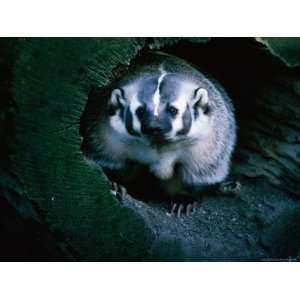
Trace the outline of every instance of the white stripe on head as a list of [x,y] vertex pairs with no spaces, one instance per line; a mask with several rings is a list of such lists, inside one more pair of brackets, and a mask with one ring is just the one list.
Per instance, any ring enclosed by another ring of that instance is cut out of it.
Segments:
[[159,112],[160,98],[160,92],[159,94],[160,85],[162,81],[167,74],[163,69],[160,69],[161,73],[161,74],[158,80],[158,84],[157,85],[156,90],[153,97],[154,111],[154,115],[157,116],[158,116]]

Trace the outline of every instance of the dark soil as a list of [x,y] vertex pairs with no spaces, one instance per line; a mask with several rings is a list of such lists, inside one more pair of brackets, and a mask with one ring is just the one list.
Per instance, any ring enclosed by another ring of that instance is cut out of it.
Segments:
[[175,216],[168,216],[166,207],[156,204],[148,204],[135,200],[128,196],[123,205],[137,212],[144,220],[154,233],[155,238],[144,260],[163,261],[252,261],[281,260],[299,260],[300,246],[300,202],[292,196],[273,187],[261,180],[252,180],[248,182],[242,182],[242,187],[239,195],[234,197],[224,196],[205,196],[192,216],[183,216],[179,218]]

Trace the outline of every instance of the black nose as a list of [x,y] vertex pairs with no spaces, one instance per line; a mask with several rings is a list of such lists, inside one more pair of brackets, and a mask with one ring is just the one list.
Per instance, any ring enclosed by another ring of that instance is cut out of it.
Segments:
[[152,136],[159,136],[163,134],[163,128],[159,124],[155,123],[151,124],[146,124],[143,126],[142,127],[142,131],[145,135]]

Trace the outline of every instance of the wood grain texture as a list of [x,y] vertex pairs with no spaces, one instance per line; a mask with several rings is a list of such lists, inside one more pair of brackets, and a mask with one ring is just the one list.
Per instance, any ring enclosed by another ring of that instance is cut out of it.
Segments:
[[[122,218],[122,214],[127,213],[119,209],[117,201],[111,196],[108,186],[101,172],[90,167],[85,161],[80,150],[79,122],[86,103],[88,91],[94,85],[102,86],[108,83],[113,70],[119,63],[126,64],[144,44],[142,39],[39,39],[20,39],[16,47],[18,55],[14,66],[13,95],[19,110],[16,122],[16,153],[14,158],[15,170],[23,183],[28,197],[42,209],[46,221],[52,230],[62,232],[66,240],[80,253],[88,260],[101,260],[122,259],[122,250],[127,260],[146,247],[143,236],[141,236],[140,245],[133,251],[125,247],[121,242],[119,230],[115,229],[117,220]],[[136,222],[134,214],[128,221]]]
[[253,100],[251,109],[243,119],[241,119],[240,126],[241,130],[240,137],[240,143],[237,150],[240,161],[235,164],[233,171],[250,177],[263,177],[268,178],[269,182],[283,189],[295,194],[300,195],[300,95],[298,89],[300,82],[300,74],[299,70],[293,70],[283,67],[274,68],[272,75],[263,82],[251,97]]
[[[49,230],[57,233],[84,260],[117,261],[152,260],[254,260],[276,255],[297,255],[299,238],[289,237],[288,242],[293,244],[292,251],[287,248],[282,249],[276,241],[280,240],[290,214],[295,210],[298,217],[299,206],[293,197],[287,196],[284,191],[300,196],[300,74],[298,68],[290,68],[273,57],[265,47],[262,51],[267,55],[261,55],[250,48],[258,45],[240,40],[223,42],[207,39],[153,38],[21,38],[13,41],[13,54],[6,48],[0,53],[5,59],[0,60],[0,66],[6,66],[6,57],[12,58],[8,67],[10,76],[2,95],[9,96],[15,107],[16,117],[7,119],[7,112],[0,116],[12,133],[5,135],[15,149],[6,148],[2,161],[9,160],[11,164],[2,164],[0,186],[18,192],[19,202],[30,201],[33,207],[38,207],[37,213],[28,205],[24,205],[31,217],[46,222]],[[129,66],[132,59],[141,54],[145,55],[146,49],[158,49],[177,54],[201,67],[214,71],[216,76],[228,90],[235,102],[240,130],[237,149],[233,165],[232,174],[245,180],[246,186],[242,195],[236,199],[213,197],[206,201],[193,219],[189,220],[168,219],[165,214],[165,207],[152,206],[130,198],[123,206],[110,193],[108,184],[102,172],[91,167],[84,159],[80,150],[81,138],[79,132],[80,120],[86,105],[89,93],[93,87],[104,87]],[[256,184],[257,179],[280,187],[280,192],[267,184]],[[278,229],[272,227],[280,216],[283,220]],[[254,179],[248,186],[249,177]],[[288,224],[288,228],[299,228]],[[5,111],[10,105],[4,105]]]

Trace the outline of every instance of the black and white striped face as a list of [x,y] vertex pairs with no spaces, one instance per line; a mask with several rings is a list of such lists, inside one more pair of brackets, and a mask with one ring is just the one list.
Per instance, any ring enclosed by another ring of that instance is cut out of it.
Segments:
[[159,75],[145,74],[126,85],[112,91],[111,97],[109,102],[110,124],[116,131],[128,137],[149,143],[164,143],[177,141],[196,136],[207,131],[209,103],[207,91],[191,82],[184,76],[176,73],[168,73],[161,71]]

